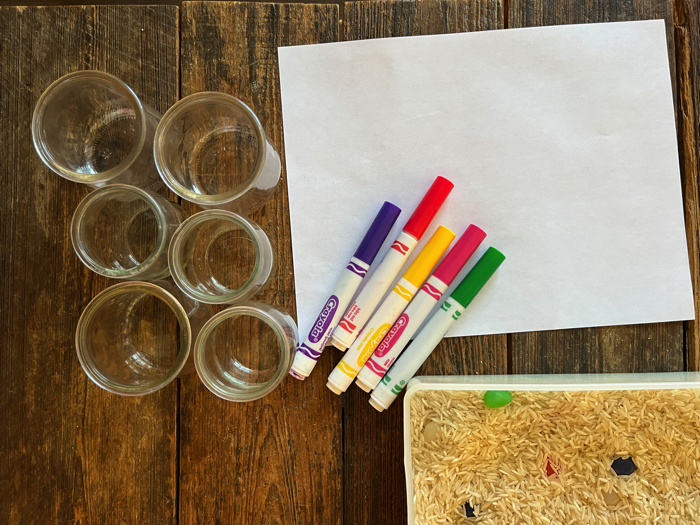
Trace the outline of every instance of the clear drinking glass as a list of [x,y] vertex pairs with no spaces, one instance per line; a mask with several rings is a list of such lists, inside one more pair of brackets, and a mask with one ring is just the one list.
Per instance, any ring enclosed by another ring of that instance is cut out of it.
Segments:
[[248,299],[257,293],[273,276],[275,267],[272,246],[264,232],[254,221],[224,210],[207,210],[196,214],[185,220],[175,233],[170,243],[168,258],[171,275],[182,291],[195,300],[212,304],[231,304]]
[[132,186],[118,184],[107,186],[88,194],[78,206],[74,214],[71,227],[72,244],[77,255],[87,267],[98,274],[117,279],[142,280],[161,279],[169,275],[167,255],[170,241],[174,233],[186,216],[184,210],[177,204],[154,192]]
[[61,77],[47,88],[36,105],[32,122],[32,135],[35,148],[42,161],[53,171],[64,178],[96,187],[117,183],[122,183],[147,188],[156,189],[162,185],[153,158],[152,147],[153,139],[161,114],[150,106],[141,102],[129,86],[114,76],[98,71],[79,71]]
[[193,351],[195,365],[198,375],[208,389],[222,399],[243,402],[259,399],[275,389],[290,370],[298,340],[298,331],[293,319],[289,315],[270,306],[254,302],[248,302],[228,308],[212,317],[204,326],[196,340]]
[[211,92],[204,92],[185,97],[167,111],[157,129],[154,144],[154,155],[157,167],[164,182],[177,195],[202,207],[224,209],[241,214],[247,214],[261,207],[274,191],[281,175],[281,161],[277,151],[267,138],[263,128],[255,114],[243,102],[228,94]]
[[191,344],[212,312],[210,306],[199,303],[184,295],[176,286],[166,281],[158,281],[153,283],[137,282],[123,282],[104,290],[91,301],[81,315],[76,331],[76,350],[83,369],[90,379],[99,386],[112,393],[124,395],[142,395],[157,391],[172,381],[176,376],[193,371],[192,362],[189,358]]

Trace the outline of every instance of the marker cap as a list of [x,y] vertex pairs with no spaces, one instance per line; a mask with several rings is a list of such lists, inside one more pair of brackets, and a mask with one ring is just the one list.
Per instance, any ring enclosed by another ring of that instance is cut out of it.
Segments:
[[371,265],[398,217],[401,212],[400,208],[390,202],[385,201],[359,246],[353,256],[369,265]]
[[383,412],[386,408],[379,401],[373,397],[370,397],[369,404],[379,412]]
[[454,232],[443,226],[441,224],[426,244],[403,276],[403,278],[418,288],[420,287],[456,236]]
[[371,384],[367,383],[364,379],[360,378],[359,373],[356,379],[355,384],[359,387],[364,391],[368,393],[370,393],[373,388]]
[[457,287],[452,293],[450,297],[466,308],[476,296],[506,258],[500,251],[490,246],[479,260]]
[[413,213],[404,227],[403,231],[419,240],[425,232],[431,222],[455,185],[444,177],[438,176],[433,183]]
[[458,240],[447,255],[440,264],[432,275],[449,286],[487,235],[483,230],[472,224],[466,230]]
[[[347,390],[354,380],[354,377],[350,377],[337,366],[331,373],[328,378],[327,387],[336,394],[339,395]],[[338,366],[343,366],[345,363],[341,361]],[[358,372],[354,372],[356,376]],[[346,369],[350,367],[345,366]]]

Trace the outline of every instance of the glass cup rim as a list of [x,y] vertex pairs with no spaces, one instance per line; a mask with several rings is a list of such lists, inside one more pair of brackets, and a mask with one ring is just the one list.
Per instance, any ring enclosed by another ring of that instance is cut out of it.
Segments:
[[[232,304],[244,298],[254,284],[258,273],[263,269],[262,258],[262,252],[258,238],[259,234],[252,225],[260,227],[252,220],[229,211],[216,209],[200,211],[189,217],[177,228],[170,241],[168,252],[168,266],[172,277],[178,287],[192,299],[209,304]],[[196,227],[203,223],[213,220],[225,220],[233,223],[243,228],[252,242],[255,250],[255,264],[251,273],[246,282],[238,289],[228,294],[216,295],[202,292],[192,285],[180,265],[176,263],[176,256],[181,253],[183,242]]]
[[[224,400],[238,402],[245,402],[257,400],[272,392],[279,385],[289,372],[292,364],[292,358],[295,348],[291,347],[283,328],[278,321],[268,312],[262,308],[260,303],[252,302],[248,302],[230,307],[212,316],[203,326],[196,339],[193,349],[195,368],[200,379],[209,391]],[[278,343],[277,347],[280,353],[280,363],[274,377],[267,382],[261,384],[259,388],[254,388],[244,391],[237,391],[227,387],[223,387],[213,378],[213,374],[206,364],[205,355],[206,342],[213,331],[222,323],[228,320],[240,316],[255,317],[266,323],[275,333]]]
[[[154,283],[132,281],[115,284],[97,294],[87,305],[80,316],[76,330],[75,341],[76,352],[82,368],[88,377],[98,386],[112,393],[128,396],[137,396],[149,394],[157,391],[169,384],[182,370],[186,363],[190,353],[192,332],[188,316],[183,306],[171,293]],[[100,306],[109,299],[122,294],[133,292],[143,292],[156,297],[166,303],[176,316],[181,331],[178,351],[178,355],[173,365],[167,373],[160,378],[139,386],[125,385],[112,380],[102,374],[89,357],[86,351],[87,327]]]
[[[267,144],[267,138],[263,127],[258,118],[248,105],[234,96],[226,93],[208,91],[204,91],[189,95],[176,102],[163,116],[156,130],[154,138],[154,157],[156,167],[164,183],[176,194],[186,200],[199,204],[216,206],[230,203],[244,195],[254,184],[261,174],[266,156]],[[170,131],[172,124],[182,113],[199,104],[217,102],[242,111],[248,118],[254,128],[259,145],[254,166],[244,183],[226,192],[215,194],[204,194],[195,192],[180,184],[169,168],[164,157],[163,138]]]
[[[54,81],[41,95],[34,109],[31,126],[32,138],[35,149],[43,162],[54,172],[67,179],[75,182],[91,184],[105,183],[121,174],[129,168],[137,158],[145,145],[146,137],[146,114],[142,103],[131,88],[119,78],[106,72],[91,70],[84,70],[66,74]],[[136,126],[137,140],[130,152],[118,165],[105,171],[94,174],[85,174],[68,169],[57,162],[46,146],[44,138],[43,121],[45,112],[54,95],[70,83],[85,78],[93,78],[107,81],[119,89],[133,105],[137,112]]]
[[[145,189],[123,184],[113,184],[98,189],[88,194],[77,206],[71,222],[71,239],[74,250],[85,266],[96,273],[107,277],[121,279],[138,277],[149,270],[157,261],[162,252],[168,248],[165,233],[167,219],[155,196]],[[80,237],[84,224],[85,215],[93,205],[101,199],[106,198],[113,193],[129,193],[134,194],[145,201],[157,219],[157,234],[155,246],[146,259],[136,266],[127,270],[116,270],[107,268],[99,264],[89,256],[87,251],[82,248],[77,241]],[[165,268],[162,273],[149,279],[154,280],[161,279],[169,275],[169,268]]]

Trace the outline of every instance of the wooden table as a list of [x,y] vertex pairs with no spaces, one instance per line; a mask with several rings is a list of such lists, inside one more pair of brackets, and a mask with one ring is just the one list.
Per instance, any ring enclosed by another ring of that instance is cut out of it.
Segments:
[[[675,93],[689,250],[698,310],[699,238],[698,177],[700,86],[700,10],[694,0],[428,0],[404,1],[381,0],[345,4],[343,22],[337,5],[323,5],[183,2],[183,6],[0,8],[0,223],[2,246],[0,253],[0,524],[94,523],[99,524],[405,524],[405,509],[400,402],[381,415],[368,407],[365,394],[355,387],[339,399],[325,387],[326,378],[341,354],[326,351],[313,375],[303,383],[289,379],[265,399],[246,404],[226,403],[208,392],[195,375],[179,380],[155,394],[135,399],[108,394],[89,382],[81,370],[72,343],[79,314],[92,297],[111,283],[84,268],[71,249],[69,228],[72,212],[88,190],[48,172],[34,152],[29,132],[33,107],[43,90],[59,76],[80,69],[105,70],[122,78],[146,101],[163,112],[179,98],[205,89],[230,93],[249,103],[284,156],[276,47],[323,42],[543,25],[665,18]],[[700,363],[700,341],[697,322],[673,323],[447,339],[421,369],[424,374],[574,373],[698,370]],[[280,266],[275,282],[261,299],[294,311],[294,289],[285,173],[275,198],[254,216],[277,243]]]

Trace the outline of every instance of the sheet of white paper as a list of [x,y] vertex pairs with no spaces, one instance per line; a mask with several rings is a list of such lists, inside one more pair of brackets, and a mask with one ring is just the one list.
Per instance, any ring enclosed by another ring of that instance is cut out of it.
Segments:
[[477,255],[492,244],[508,258],[448,335],[472,335],[681,320],[695,318],[686,244],[671,85],[663,20],[522,29],[360,41],[279,49],[285,143],[299,327],[305,334],[384,199],[404,209],[395,229],[397,234],[436,175],[447,176],[456,187],[422,240],[421,247],[440,223],[459,234],[472,222],[489,234]]

